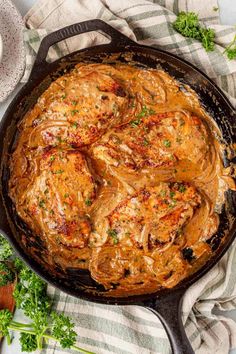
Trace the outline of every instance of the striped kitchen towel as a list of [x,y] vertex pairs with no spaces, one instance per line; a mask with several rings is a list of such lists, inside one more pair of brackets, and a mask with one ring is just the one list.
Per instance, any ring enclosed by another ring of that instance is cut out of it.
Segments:
[[[105,21],[135,41],[148,45],[159,47],[176,54],[188,60],[204,71],[217,82],[228,95],[234,105],[236,101],[236,60],[230,61],[222,54],[225,48],[233,38],[235,34],[235,27],[219,25],[219,18],[218,5],[216,0],[91,0],[41,0],[29,11],[25,18],[26,25],[25,38],[27,53],[27,65],[23,81],[27,81],[31,69],[42,38],[47,34],[57,29],[73,23],[95,18],[99,18]],[[158,319],[148,310],[135,306],[107,306],[86,302],[67,295],[49,285],[48,291],[52,297],[55,308],[73,317],[76,324],[79,344],[94,352],[103,354],[108,353],[127,354],[170,353],[170,346],[164,330]],[[234,245],[215,268],[208,274],[189,289],[185,296],[183,306],[183,317],[187,333],[194,349],[197,354],[228,354],[231,348],[236,348],[236,323],[231,319],[224,316],[223,311],[236,309],[236,250]],[[194,40],[185,38],[174,31],[171,24],[179,11],[193,11],[198,13],[201,20],[216,31],[216,51],[206,53],[200,43]],[[48,60],[52,61],[59,57],[84,47],[104,43],[107,39],[100,34],[94,32],[75,38],[71,38],[51,48]],[[62,353],[73,353],[73,351],[60,349],[55,343],[49,342],[47,348],[41,352],[45,354]]]

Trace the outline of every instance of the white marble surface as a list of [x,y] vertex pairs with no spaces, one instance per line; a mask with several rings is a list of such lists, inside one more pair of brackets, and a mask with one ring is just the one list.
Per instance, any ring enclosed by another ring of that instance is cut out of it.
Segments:
[[[236,25],[236,0],[218,0],[219,7],[221,20],[222,24]],[[11,346],[7,347],[6,343],[4,342],[0,352],[2,354],[22,354],[18,342],[18,336],[16,335]],[[25,15],[26,13],[35,2],[36,4],[36,0],[11,0],[15,4],[22,15]],[[4,103],[0,104],[0,118],[1,118],[7,107],[16,93],[17,93],[21,86],[22,85],[18,85],[18,86],[11,96]],[[227,316],[233,318],[236,322],[236,310],[227,313]],[[22,320],[23,317],[21,312],[17,311],[16,316],[16,320]],[[232,350],[229,354],[236,354],[236,350]],[[54,0],[47,0],[52,1]],[[93,1],[89,0],[87,1]]]

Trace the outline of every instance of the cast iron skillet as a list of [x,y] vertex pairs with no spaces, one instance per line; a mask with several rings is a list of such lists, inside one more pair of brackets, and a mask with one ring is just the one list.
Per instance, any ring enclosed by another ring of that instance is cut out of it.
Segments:
[[[129,39],[107,24],[100,20],[91,20],[69,26],[50,34],[42,41],[29,81],[16,96],[5,113],[0,125],[1,177],[0,220],[0,231],[10,242],[17,252],[33,270],[48,282],[65,292],[76,297],[91,301],[108,304],[129,305],[139,305],[148,308],[159,317],[164,326],[169,337],[172,349],[175,354],[189,354],[194,353],[185,333],[181,318],[181,307],[183,295],[188,288],[210,270],[220,259],[232,243],[235,237],[236,223],[235,215],[236,193],[231,191],[227,192],[226,205],[223,209],[220,218],[220,226],[217,234],[213,236],[209,242],[215,252],[212,258],[197,272],[183,281],[173,289],[165,289],[153,294],[118,298],[103,296],[104,290],[100,285],[93,281],[87,271],[76,271],[72,269],[65,275],[58,267],[53,269],[43,261],[44,246],[36,236],[32,234],[25,224],[17,215],[12,202],[8,195],[8,180],[9,176],[8,159],[17,137],[17,122],[22,119],[25,113],[35,104],[37,99],[53,80],[64,73],[64,69],[68,70],[78,62],[112,62],[111,54],[117,53],[119,62],[128,62],[123,53],[131,53],[137,66],[154,68],[158,66],[181,82],[189,85],[197,92],[202,103],[218,125],[222,134],[222,141],[227,147],[224,158],[224,165],[228,166],[234,157],[230,151],[231,144],[236,142],[236,112],[219,88],[204,74],[191,64],[177,57],[162,50],[139,45]],[[110,38],[110,43],[80,50],[50,64],[45,60],[50,46],[67,38],[90,31],[101,31],[105,36]]]

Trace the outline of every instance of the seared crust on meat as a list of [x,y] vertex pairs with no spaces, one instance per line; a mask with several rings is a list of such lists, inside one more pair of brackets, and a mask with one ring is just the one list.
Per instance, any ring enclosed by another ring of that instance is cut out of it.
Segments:
[[[108,165],[125,167],[134,170],[151,167],[152,168],[158,168],[168,166],[174,166],[180,160],[188,161],[196,165],[205,157],[210,148],[206,143],[208,136],[206,129],[202,121],[197,117],[185,111],[174,111],[156,114],[155,111],[146,109],[143,111],[127,124],[111,130],[98,141],[93,147],[93,153],[95,157],[104,161]],[[189,147],[193,136],[198,137],[195,144],[190,150]]]
[[[28,167],[21,179],[29,181],[25,185],[24,189],[18,191],[18,185],[14,183],[14,179],[11,180],[11,194],[12,198],[15,202],[19,215],[32,227],[37,234],[45,234],[47,238],[70,247],[77,247],[81,248],[87,245],[91,229],[90,221],[86,215],[96,196],[96,185],[83,155],[77,151],[62,151],[55,148],[45,149],[32,161],[33,165]],[[14,176],[14,169],[11,174]]]
[[119,80],[96,70],[96,67],[92,67],[91,70],[84,73],[83,70],[76,69],[72,73],[59,78],[53,83],[50,86],[40,98],[34,107],[25,118],[22,129],[29,129],[30,135],[27,144],[29,147],[54,145],[70,146],[77,148],[90,144],[98,139],[108,128],[121,124],[123,118],[122,115],[127,108],[129,99],[128,95]]
[[[201,198],[193,187],[185,183],[163,183],[155,187],[142,189],[119,204],[112,213],[108,215],[110,230],[116,234],[115,244],[121,243],[122,246],[133,246],[146,251],[156,248],[165,249],[171,245],[180,234],[187,221],[192,217],[194,210],[201,203]],[[114,244],[114,238],[110,237],[107,243]]]

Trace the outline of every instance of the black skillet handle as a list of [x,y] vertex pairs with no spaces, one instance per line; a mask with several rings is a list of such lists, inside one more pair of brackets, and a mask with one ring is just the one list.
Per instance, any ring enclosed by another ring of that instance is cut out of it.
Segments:
[[181,317],[182,302],[184,293],[181,289],[180,291],[174,291],[163,296],[144,302],[145,307],[149,309],[159,318],[163,325],[167,333],[171,346],[173,354],[195,354],[188,339],[185,332]]
[[111,26],[105,22],[99,19],[95,19],[73,24],[68,26],[51,33],[44,38],[41,43],[39,49],[32,71],[32,75],[35,76],[39,71],[40,73],[40,68],[50,65],[46,60],[47,55],[50,47],[55,44],[61,41],[74,36],[85,33],[93,31],[100,31],[106,35],[104,36],[110,37],[111,41],[108,46],[114,45],[122,47],[131,45],[135,44],[134,42]]

